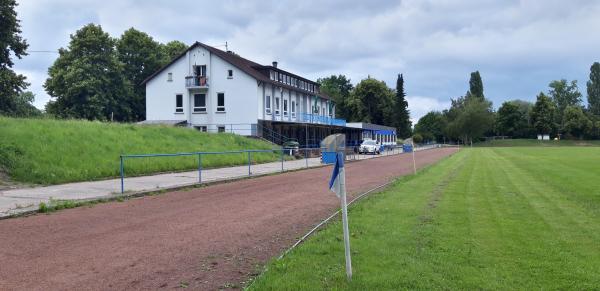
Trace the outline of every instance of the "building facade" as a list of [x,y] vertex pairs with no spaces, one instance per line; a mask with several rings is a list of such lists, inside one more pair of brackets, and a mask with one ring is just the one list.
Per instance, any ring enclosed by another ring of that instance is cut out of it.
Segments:
[[274,142],[281,143],[288,139],[295,139],[307,144],[322,139],[322,135],[341,131],[345,126],[345,120],[335,118],[335,105],[328,96],[320,92],[319,84],[306,78],[280,69],[275,61],[270,65],[262,65],[243,58],[230,51],[224,51],[196,42],[183,53],[144,81],[146,88],[146,123],[184,124],[202,131],[213,132],[230,132],[242,135],[269,137]]
[[143,83],[146,87],[146,121],[141,123],[159,123],[184,125],[205,132],[229,132],[242,135],[260,137],[281,145],[290,140],[298,141],[301,146],[316,147],[325,136],[335,133],[346,133],[348,144],[358,144],[363,138],[363,128],[348,127],[345,120],[336,118],[335,103],[325,94],[321,92],[318,83],[279,68],[277,62],[267,65],[262,65],[244,58],[230,51],[223,51],[199,42],[196,42],[168,64],[147,78]]

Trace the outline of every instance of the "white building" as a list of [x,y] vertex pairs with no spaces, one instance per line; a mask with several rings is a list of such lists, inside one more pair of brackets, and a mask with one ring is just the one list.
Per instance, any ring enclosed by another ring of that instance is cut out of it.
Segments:
[[347,123],[347,127],[361,129],[362,131],[360,140],[372,139],[384,145],[396,145],[397,141],[396,128],[392,127],[374,124],[362,122],[354,122],[350,123]]
[[299,140],[301,144],[314,144],[328,134],[336,132],[343,132],[351,129],[345,127],[345,120],[335,119],[335,105],[328,96],[320,92],[318,83],[278,68],[276,61],[271,65],[261,65],[241,57],[234,53],[224,51],[196,42],[183,53],[144,81],[146,88],[146,123],[180,123],[202,131],[217,132],[231,132],[243,135],[261,136],[280,143],[290,138]]

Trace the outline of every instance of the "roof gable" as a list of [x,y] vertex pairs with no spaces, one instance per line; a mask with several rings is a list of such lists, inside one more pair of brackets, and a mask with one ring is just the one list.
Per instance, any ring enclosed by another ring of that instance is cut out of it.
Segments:
[[[264,66],[250,60],[244,58],[232,52],[226,52],[199,42],[196,42],[187,49],[164,66],[145,79],[141,84],[145,84],[155,77],[182,57],[183,57],[191,50],[197,47],[201,47],[209,51],[210,53],[215,55],[246,73],[260,82],[269,83],[285,88],[293,90],[300,90],[297,88],[271,80],[268,74],[269,70],[273,70],[284,73],[314,84],[318,85],[318,83],[280,69],[270,66]],[[320,93],[311,93],[327,99],[331,98],[322,92]]]

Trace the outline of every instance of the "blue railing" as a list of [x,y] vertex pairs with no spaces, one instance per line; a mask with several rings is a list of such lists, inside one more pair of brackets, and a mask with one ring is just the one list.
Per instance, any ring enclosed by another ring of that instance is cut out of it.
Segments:
[[281,172],[284,172],[284,155],[293,155],[294,152],[298,154],[302,153],[304,160],[308,169],[308,159],[312,151],[320,151],[320,148],[302,148],[297,149],[281,148],[265,150],[243,150],[231,151],[209,152],[195,152],[173,153],[143,154],[126,154],[120,155],[120,163],[121,193],[125,193],[125,186],[124,182],[125,178],[125,160],[128,159],[143,158],[166,157],[193,156],[197,157],[198,183],[202,183],[202,171],[203,167],[202,158],[205,156],[214,155],[237,154],[243,154],[247,155],[248,176],[252,176],[251,167],[253,159],[252,155],[260,153],[279,153],[281,165]]
[[300,113],[300,120],[303,122],[321,124],[333,125],[338,126],[345,126],[346,124],[346,120],[342,119],[332,118],[332,117],[314,114],[304,113]]

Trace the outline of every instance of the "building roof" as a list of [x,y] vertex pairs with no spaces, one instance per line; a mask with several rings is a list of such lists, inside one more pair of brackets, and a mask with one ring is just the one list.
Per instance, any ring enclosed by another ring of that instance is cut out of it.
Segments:
[[348,127],[355,128],[359,128],[365,130],[379,130],[396,131],[396,128],[388,126],[382,125],[374,124],[363,122],[350,122],[346,123],[347,128]]
[[269,65],[265,66],[244,58],[230,51],[224,51],[207,45],[200,42],[196,42],[167,64],[145,79],[141,84],[145,84],[157,75],[163,71],[179,59],[187,54],[191,50],[197,47],[201,47],[205,49],[241,70],[254,78],[260,82],[273,84],[288,89],[307,92],[309,94],[317,95],[323,98],[330,99],[328,95],[321,92],[320,93],[312,92],[275,81],[270,79],[269,71],[273,70],[287,74],[291,76],[313,84],[318,85],[318,83],[297,75]]

